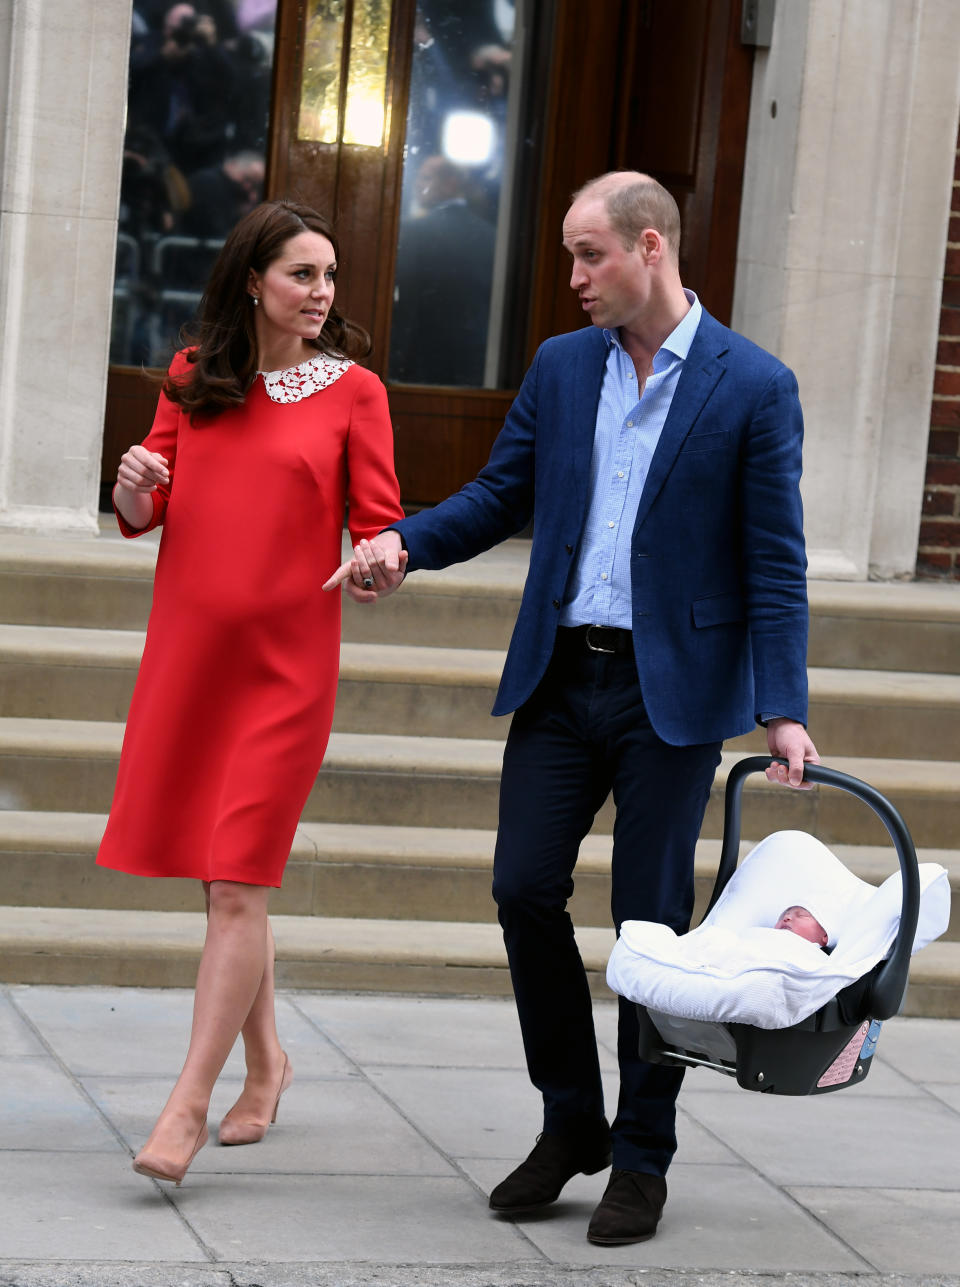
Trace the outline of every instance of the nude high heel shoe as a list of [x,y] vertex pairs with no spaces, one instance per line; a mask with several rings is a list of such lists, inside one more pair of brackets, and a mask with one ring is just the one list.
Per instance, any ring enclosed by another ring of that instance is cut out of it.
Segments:
[[261,1141],[267,1132],[269,1125],[276,1122],[280,1098],[293,1080],[293,1071],[285,1052],[280,1084],[269,1123],[249,1120],[235,1121],[231,1119],[232,1109],[222,1119],[219,1130],[219,1141],[221,1145],[232,1146],[256,1143]]
[[196,1155],[208,1141],[209,1135],[206,1123],[204,1123],[199,1132],[191,1154],[182,1165],[144,1149],[133,1159],[132,1168],[136,1173],[153,1178],[174,1183],[176,1187],[180,1186],[185,1175]]

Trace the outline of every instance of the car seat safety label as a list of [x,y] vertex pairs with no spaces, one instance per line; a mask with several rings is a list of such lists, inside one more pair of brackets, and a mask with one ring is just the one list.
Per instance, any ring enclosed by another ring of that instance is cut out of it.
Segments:
[[860,1058],[861,1053],[871,1025],[865,1021],[845,1047],[831,1066],[826,1070],[817,1083],[818,1088],[841,1085],[849,1081],[852,1073]]

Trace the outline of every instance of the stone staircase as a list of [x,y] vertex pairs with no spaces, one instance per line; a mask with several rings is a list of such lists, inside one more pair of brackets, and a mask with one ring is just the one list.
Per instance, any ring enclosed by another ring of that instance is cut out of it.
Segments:
[[[340,692],[331,745],[297,833],[282,891],[273,897],[281,985],[483,994],[510,990],[489,888],[500,757],[507,722],[488,715],[521,591],[528,547],[518,540],[464,567],[413,577],[399,594],[372,609],[345,603]],[[203,927],[196,882],[148,881],[98,869],[92,861],[110,802],[125,717],[149,608],[156,538],[127,542],[107,532],[96,542],[0,537],[0,981],[192,985]],[[960,886],[960,590],[945,585],[811,584],[811,729],[827,763],[871,782],[901,808],[923,859],[942,862]],[[879,883],[897,864],[884,829],[865,806],[837,791],[786,792],[755,777],[745,789],[744,843],[781,827],[798,827],[822,837],[857,874]],[[606,808],[583,849],[572,908],[582,950],[598,995],[610,945],[607,880],[612,812]],[[946,936],[913,961],[908,1013],[960,1017],[960,911]],[[712,885],[722,826],[722,788],[731,762],[765,747],[754,733],[727,746],[698,851],[698,896],[702,907]]]

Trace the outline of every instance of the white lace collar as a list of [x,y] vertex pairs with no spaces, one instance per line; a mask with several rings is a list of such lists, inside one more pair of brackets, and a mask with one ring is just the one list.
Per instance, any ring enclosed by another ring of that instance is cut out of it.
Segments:
[[284,404],[295,403],[330,385],[342,376],[353,363],[350,359],[334,357],[320,352],[296,366],[280,370],[257,373],[262,376],[267,394],[274,402]]

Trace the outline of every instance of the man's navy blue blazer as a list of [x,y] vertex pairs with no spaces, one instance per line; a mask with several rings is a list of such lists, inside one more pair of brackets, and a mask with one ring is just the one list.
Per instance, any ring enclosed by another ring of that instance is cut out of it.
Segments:
[[[641,496],[632,537],[632,626],[638,676],[651,725],[662,739],[676,746],[723,740],[747,732],[764,713],[807,722],[806,652],[808,619],[800,491],[802,419],[795,376],[782,362],[704,313],[686,360]],[[507,714],[528,699],[543,677],[553,650],[561,609],[588,508],[592,445],[608,346],[598,328],[590,327],[546,341],[539,349],[481,474],[446,501],[397,523],[409,553],[408,570],[435,569],[471,558],[535,522],[529,571],[493,714]]]

